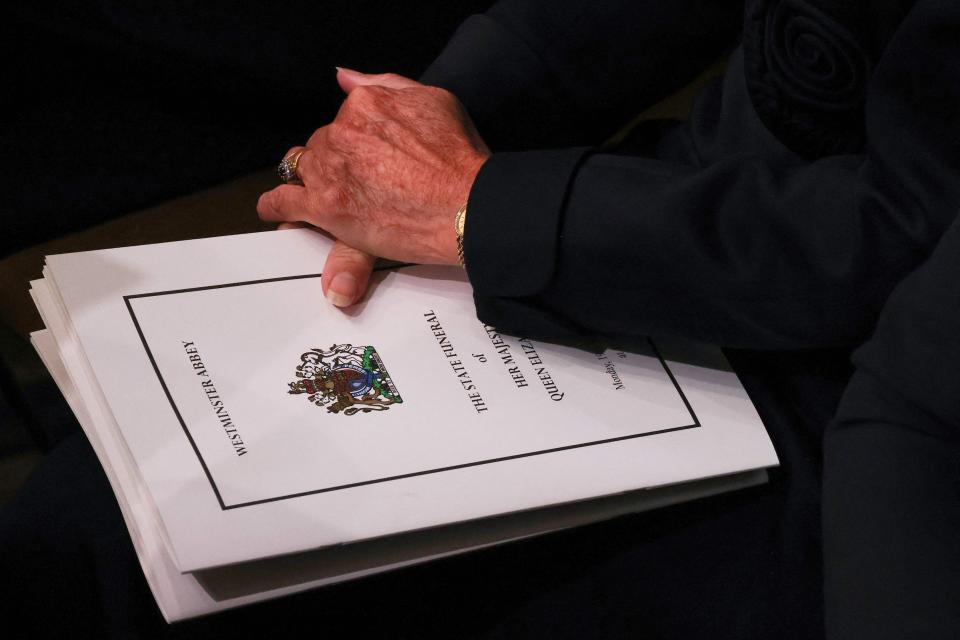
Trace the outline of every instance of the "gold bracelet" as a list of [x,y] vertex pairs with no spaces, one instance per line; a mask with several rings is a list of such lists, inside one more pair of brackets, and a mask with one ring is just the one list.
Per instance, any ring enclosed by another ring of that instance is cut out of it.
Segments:
[[454,226],[457,237],[458,260],[461,267],[465,267],[464,248],[464,236],[465,220],[467,209],[467,203],[464,203],[455,216]]

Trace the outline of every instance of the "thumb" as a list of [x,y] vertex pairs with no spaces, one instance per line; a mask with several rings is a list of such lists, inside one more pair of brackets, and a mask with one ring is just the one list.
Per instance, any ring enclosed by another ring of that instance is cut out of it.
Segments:
[[325,295],[332,304],[338,307],[347,307],[360,300],[366,290],[375,260],[373,256],[337,241],[328,255],[321,277],[322,288]]
[[346,68],[337,67],[337,79],[338,83],[345,93],[349,94],[353,89],[359,86],[373,85],[396,89],[402,89],[422,86],[419,82],[394,73],[376,74],[366,74]]

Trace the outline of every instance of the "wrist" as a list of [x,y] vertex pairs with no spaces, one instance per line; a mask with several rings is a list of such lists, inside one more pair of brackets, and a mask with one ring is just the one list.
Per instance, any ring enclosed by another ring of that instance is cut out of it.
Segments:
[[465,178],[462,182],[460,199],[454,201],[462,203],[453,213],[452,221],[448,217],[445,232],[446,237],[452,240],[452,252],[447,253],[448,258],[444,261],[448,264],[458,264],[465,268],[464,244],[465,222],[467,213],[469,196],[477,176],[482,166],[489,158],[491,154],[478,152],[464,164],[467,168],[464,174]]

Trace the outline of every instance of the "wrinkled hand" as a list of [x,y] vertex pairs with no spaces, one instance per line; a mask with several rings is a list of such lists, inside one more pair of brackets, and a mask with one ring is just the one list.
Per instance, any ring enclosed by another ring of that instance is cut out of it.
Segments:
[[369,75],[341,69],[336,76],[347,96],[333,123],[316,131],[305,146],[291,149],[287,155],[302,150],[297,171],[304,185],[282,185],[262,195],[257,206],[261,219],[286,223],[307,223],[328,231],[338,239],[323,271],[323,289],[332,303],[345,307],[359,299],[365,288],[375,256],[415,263],[456,264],[458,259],[453,219],[460,206],[465,203],[476,175],[490,153],[460,103],[451,93],[393,74]]

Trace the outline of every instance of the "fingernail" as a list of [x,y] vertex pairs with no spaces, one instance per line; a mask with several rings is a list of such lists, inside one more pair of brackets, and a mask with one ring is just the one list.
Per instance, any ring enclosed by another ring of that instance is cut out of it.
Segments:
[[351,305],[354,301],[357,295],[357,282],[355,277],[346,271],[336,275],[328,288],[326,295],[327,299],[335,306],[340,307],[345,307]]

